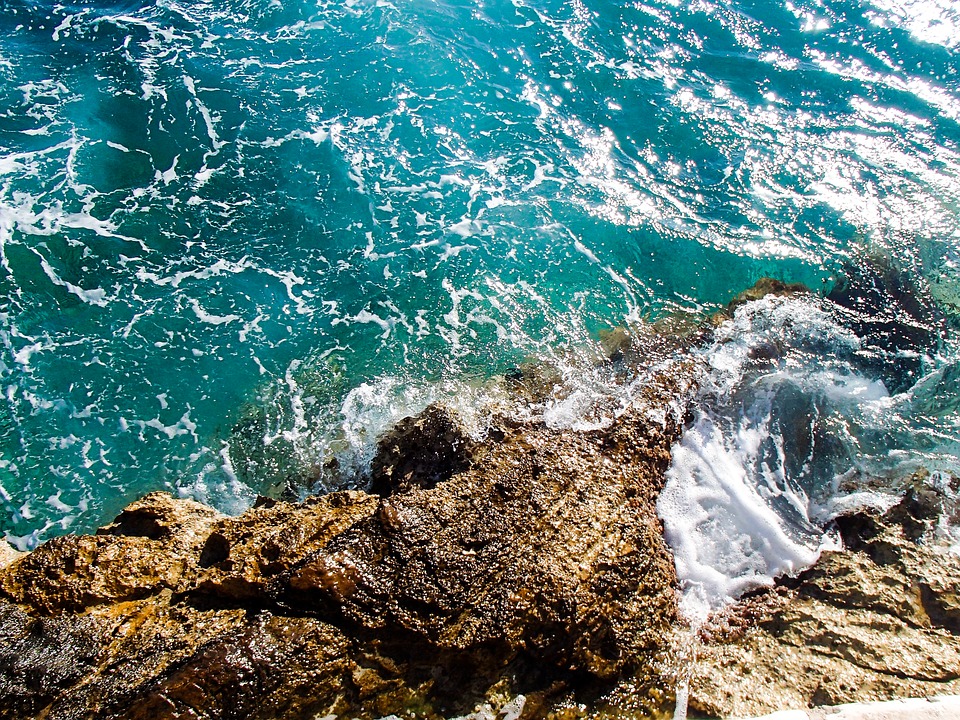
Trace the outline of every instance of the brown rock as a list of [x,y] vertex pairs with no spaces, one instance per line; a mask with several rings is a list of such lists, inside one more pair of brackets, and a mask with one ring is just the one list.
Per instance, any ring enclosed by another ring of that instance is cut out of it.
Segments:
[[212,525],[198,556],[199,567],[190,588],[194,593],[207,596],[219,603],[271,602],[266,591],[272,579],[289,570],[307,555],[321,547],[360,519],[369,516],[377,506],[377,499],[361,492],[337,492],[298,504],[271,501],[236,518],[226,518]]
[[300,503],[266,501],[237,518],[224,517],[197,504],[154,493],[135,503],[96,535],[56,538],[0,572],[0,718],[312,718],[326,715],[436,717],[468,713],[484,702],[494,708],[529,702],[530,713],[545,714],[559,702],[577,702],[586,678],[615,678],[619,672],[642,669],[647,687],[659,684],[657,666],[675,617],[674,572],[654,506],[680,425],[666,408],[677,388],[665,377],[660,388],[607,430],[579,434],[493,417],[484,442],[470,441],[451,412],[437,407],[402,423],[383,440],[375,463],[383,496],[344,491]]
[[46,613],[67,610],[76,612],[95,605],[140,599],[158,593],[163,589],[180,590],[197,569],[198,548],[212,525],[222,515],[193,501],[176,501],[164,493],[153,493],[127,507],[114,523],[102,529],[95,536],[64,536],[48,541],[6,571],[0,571],[0,591],[13,601]]
[[84,681],[96,668],[98,654],[107,641],[105,627],[94,618],[72,615],[54,618],[32,616],[27,609],[0,602],[0,718],[15,720],[36,717],[58,697]]
[[0,579],[0,589],[13,601],[50,614],[60,610],[79,611],[95,605],[139,599],[157,593],[164,588],[173,589],[180,585],[187,558],[165,555],[157,546],[159,542],[141,538],[102,536],[64,536],[47,542],[14,566],[15,572],[7,572]]
[[335,607],[354,621],[373,628],[403,627],[441,648],[464,649],[497,643],[510,652],[525,650],[557,665],[608,676],[637,661],[640,654],[656,650],[674,615],[674,570],[653,505],[669,460],[669,446],[679,431],[675,423],[662,428],[637,416],[624,418],[613,431],[581,434],[502,422],[491,430],[493,438],[474,459],[474,467],[429,491],[417,488],[382,500],[377,512],[325,545],[276,586],[283,601],[300,608]]
[[204,505],[185,499],[176,500],[166,493],[154,492],[127,506],[113,522],[98,531],[97,535],[108,535],[134,537],[143,537],[155,540],[167,540],[181,547],[192,547],[198,537],[208,533],[210,524],[223,517],[220,513]]
[[[840,527],[850,550],[826,553],[817,564],[794,580],[785,580],[776,591],[758,596],[752,608],[755,623],[734,632],[708,632],[694,667],[690,703],[692,710],[716,716],[756,716],[780,709],[960,693],[960,631],[957,598],[960,575],[960,558],[932,542],[918,543],[917,524],[930,519],[928,502],[921,502],[911,493],[885,516],[863,514],[841,519]],[[720,616],[713,625],[732,625]],[[723,615],[737,615],[736,608]]]
[[351,678],[358,668],[349,656],[350,642],[334,627],[312,619],[277,616],[265,612],[257,614],[231,631],[220,633],[201,645],[179,663],[167,665],[158,675],[118,696],[103,716],[128,720],[189,717],[246,720],[293,717],[322,717],[344,711],[350,706],[353,692]]

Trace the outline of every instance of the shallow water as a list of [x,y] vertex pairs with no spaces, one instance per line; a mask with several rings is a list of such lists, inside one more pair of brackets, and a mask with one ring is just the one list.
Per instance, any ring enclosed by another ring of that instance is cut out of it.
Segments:
[[[92,529],[143,492],[163,487],[238,512],[259,493],[318,491],[356,481],[378,432],[437,398],[457,402],[469,415],[489,398],[485,380],[532,356],[554,356],[580,384],[560,401],[536,410],[554,425],[580,427],[606,422],[630,399],[631,384],[611,390],[606,376],[584,372],[601,330],[682,311],[710,312],[764,275],[803,283],[838,301],[798,306],[771,302],[738,314],[704,353],[708,376],[691,429],[679,445],[668,497],[688,520],[674,538],[693,585],[710,602],[808,561],[823,541],[822,524],[841,506],[884,490],[883,479],[926,467],[935,483],[956,470],[958,428],[957,341],[960,175],[960,9],[946,0],[847,2],[408,2],[26,2],[6,0],[0,18],[0,373],[0,532],[24,549],[54,534]],[[721,558],[723,542],[742,551]],[[877,303],[876,286],[893,293]]]

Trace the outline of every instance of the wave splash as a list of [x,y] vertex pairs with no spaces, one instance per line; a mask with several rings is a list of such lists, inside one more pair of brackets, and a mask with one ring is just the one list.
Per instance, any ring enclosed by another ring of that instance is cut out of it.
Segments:
[[[814,563],[823,550],[839,548],[839,539],[829,524],[839,513],[870,506],[885,508],[894,503],[907,475],[920,472],[936,483],[960,470],[956,457],[958,414],[930,406],[936,403],[943,378],[956,372],[956,361],[935,352],[919,356],[914,349],[891,350],[886,359],[887,377],[877,373],[876,355],[848,325],[849,315],[842,306],[809,296],[787,298],[770,296],[740,307],[717,331],[714,342],[699,353],[704,367],[690,425],[674,448],[668,481],[658,503],[682,585],[684,611],[696,622],[752,588],[772,584],[777,575],[794,574]],[[898,373],[904,357],[917,361],[919,379],[892,393],[888,388],[903,382]],[[944,423],[952,424],[954,432],[943,433]]]

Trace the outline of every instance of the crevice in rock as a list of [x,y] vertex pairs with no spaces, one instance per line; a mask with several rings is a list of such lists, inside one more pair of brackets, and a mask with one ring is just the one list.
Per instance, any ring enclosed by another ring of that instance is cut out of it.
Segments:
[[201,568],[208,568],[216,565],[220,565],[229,558],[230,548],[229,540],[221,533],[217,532],[213,532],[207,537],[200,554],[198,562]]
[[931,622],[934,626],[946,630],[956,636],[960,635],[960,598],[955,590],[946,592],[942,589],[935,590],[927,583],[919,583],[920,596],[923,607]]
[[874,674],[896,678],[902,680],[910,680],[928,683],[946,683],[960,678],[960,670],[953,673],[945,673],[939,676],[933,676],[929,674],[909,673],[901,669],[895,669],[864,662],[851,652],[845,653],[840,653],[819,647],[818,651],[825,656],[836,658],[868,672]]

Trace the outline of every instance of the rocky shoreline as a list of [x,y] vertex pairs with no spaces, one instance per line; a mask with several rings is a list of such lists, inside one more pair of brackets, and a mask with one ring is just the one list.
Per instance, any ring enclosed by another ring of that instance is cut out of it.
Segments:
[[[227,517],[194,502],[155,492],[134,503],[94,535],[57,537],[22,557],[5,548],[0,567],[0,718],[365,718],[482,718],[671,717],[677,688],[689,677],[689,716],[726,717],[760,714],[783,708],[960,692],[960,559],[934,540],[945,499],[917,477],[902,502],[886,513],[858,513],[837,520],[847,550],[824,554],[817,566],[739,601],[695,633],[686,628],[677,608],[677,577],[655,508],[696,374],[690,362],[667,363],[645,383],[642,395],[608,428],[574,432],[494,412],[482,441],[465,432],[454,410],[438,404],[400,423],[379,442],[368,491],[337,492],[296,503],[265,499],[239,517]],[[678,332],[647,337],[642,348],[622,332],[604,339],[609,357],[638,361],[676,349]],[[538,393],[532,369],[512,377],[521,395]],[[797,288],[768,283],[735,301]],[[694,323],[684,335],[690,343],[709,331]]]
[[944,511],[944,497],[919,482],[887,513],[863,512],[837,518],[845,550],[824,553],[816,565],[793,578],[784,578],[773,589],[756,592],[717,616],[704,629],[691,676],[691,714],[709,717],[744,717],[769,713],[782,709],[958,694],[960,686],[960,557],[935,539],[935,526]]
[[671,417],[658,424],[637,410],[603,432],[569,433],[498,418],[481,445],[466,442],[449,411],[434,406],[385,437],[374,465],[376,494],[341,491],[296,504],[268,501],[233,519],[195,503],[155,493],[134,504],[95,535],[54,538],[0,573],[0,717],[253,718],[352,716],[450,717],[473,712],[478,705],[502,706],[522,695],[525,716],[542,716],[564,698],[589,697],[626,673],[649,679],[635,702],[655,710],[663,704],[665,683],[658,674],[676,618],[674,567],[653,505],[681,425]]

